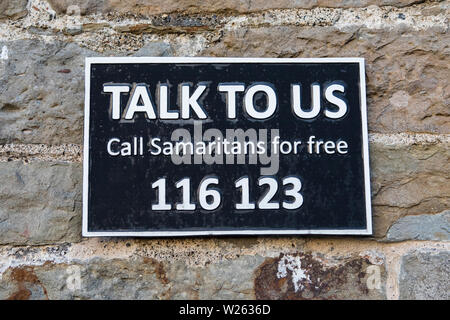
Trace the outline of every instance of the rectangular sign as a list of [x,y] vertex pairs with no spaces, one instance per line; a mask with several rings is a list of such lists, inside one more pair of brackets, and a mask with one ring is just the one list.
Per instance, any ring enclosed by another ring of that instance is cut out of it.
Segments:
[[168,236],[213,235],[303,234],[372,235],[364,63],[362,58],[275,59],[259,58],[86,58],[86,83],[84,148],[83,236]]

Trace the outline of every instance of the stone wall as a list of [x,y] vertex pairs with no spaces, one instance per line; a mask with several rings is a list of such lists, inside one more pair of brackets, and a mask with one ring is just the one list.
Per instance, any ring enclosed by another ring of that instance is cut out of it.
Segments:
[[[226,0],[73,0],[1,0],[0,9],[0,299],[93,299],[128,298],[149,299],[206,298],[229,299],[450,299],[450,81],[450,44],[449,23],[450,1],[388,0],[306,0],[302,1]],[[84,86],[84,56],[133,56],[365,57],[366,61],[374,235],[370,237],[229,237],[163,239],[81,238],[82,141]]]

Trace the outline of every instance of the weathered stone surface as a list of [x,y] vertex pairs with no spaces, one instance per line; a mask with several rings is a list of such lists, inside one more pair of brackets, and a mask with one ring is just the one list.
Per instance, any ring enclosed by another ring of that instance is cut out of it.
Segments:
[[373,203],[375,205],[387,206],[405,208],[409,208],[421,204],[423,200],[437,199],[441,201],[445,204],[448,203],[450,193],[449,180],[448,178],[430,174],[423,176],[419,175],[410,178],[404,177],[402,180],[396,181],[388,185],[375,196]]
[[422,31],[412,32],[399,26],[391,30],[350,27],[343,29],[332,27],[308,27],[282,26],[251,28],[245,27],[235,30],[226,31],[221,39],[204,50],[200,55],[226,56],[267,57],[362,57],[366,59],[366,69],[369,130],[373,132],[389,133],[396,132],[450,133],[449,109],[450,92],[447,80],[450,76],[449,62],[450,34],[444,30],[427,29]]
[[58,243],[79,241],[81,237],[81,164],[34,162],[27,164],[17,161],[0,163],[0,204],[0,244],[10,244],[17,245]]
[[254,286],[254,276],[253,271],[265,260],[260,256],[244,256],[234,261],[228,260],[224,260],[219,263],[208,266],[206,273],[205,273],[199,294],[199,299],[255,299]]
[[2,0],[0,3],[0,20],[5,19],[17,19],[23,17],[27,14],[27,6],[28,0]]
[[386,144],[382,142],[370,144],[372,202],[374,209],[374,232],[376,237],[384,237],[390,226],[399,218],[408,215],[438,214],[449,208],[450,202],[450,160],[450,146],[447,142],[435,143],[401,144]]
[[278,258],[267,259],[255,272],[255,294],[257,299],[293,299],[297,300],[312,299],[381,299],[385,298],[386,271],[383,265],[372,265],[366,257],[354,257],[328,263],[309,253],[300,253],[285,255],[281,254]]
[[391,226],[386,236],[386,240],[391,241],[399,241],[415,239],[416,240],[450,240],[450,211],[447,210],[442,213],[433,215],[429,215],[407,216],[399,219]]
[[332,261],[309,254],[300,253],[289,255],[282,254],[277,259],[246,255],[230,260],[226,259],[198,267],[188,265],[182,261],[170,263],[140,256],[107,259],[98,257],[70,262],[57,262],[49,261],[43,264],[20,266],[11,266],[4,271],[0,280],[0,299],[256,299],[380,299],[385,297],[386,272],[382,261],[374,265],[365,257],[337,258]]
[[401,136],[394,136],[395,141],[386,140],[374,141],[370,144],[369,148],[371,160],[370,165],[371,173],[373,180],[373,192],[375,196],[380,190],[384,184],[397,180],[401,177],[413,177],[422,174],[429,173],[438,176],[449,177],[450,163],[449,164],[450,154],[450,144],[448,139],[432,141],[404,142],[401,140]]
[[7,274],[7,279],[10,281],[0,281],[0,299],[5,300],[42,300],[48,298],[46,290],[42,285],[38,278],[34,273],[32,267],[25,267],[23,268],[16,268],[11,270],[9,274]]
[[[54,144],[69,143],[82,144],[82,134],[84,111],[84,75],[85,57],[100,55],[75,44],[57,41],[53,42],[47,42],[36,40],[18,40],[0,43],[0,49],[4,46],[8,48],[8,59],[0,62],[0,144],[9,143],[37,143]],[[171,45],[165,43],[157,42],[149,42],[135,55],[159,56],[169,55],[171,51]]]
[[450,255],[448,251],[438,251],[436,252],[427,250],[423,252],[419,251],[415,251],[405,255],[402,259],[401,271],[399,279],[400,295],[400,299],[428,299],[437,300],[435,299],[448,300],[450,297]]
[[0,299],[249,299],[254,298],[253,281],[253,272],[264,258],[247,256],[231,261],[225,261],[202,268],[188,267],[182,262],[167,264],[148,258],[134,257],[130,259],[110,259],[94,258],[88,261],[76,262],[70,264],[49,262],[38,266],[24,266],[12,267],[5,271],[0,280]]
[[402,7],[421,2],[420,0],[384,0],[380,1],[374,0],[342,0],[338,1],[328,0],[317,0],[295,1],[284,0],[276,1],[255,0],[251,1],[247,0],[225,0],[227,1],[215,0],[198,1],[192,0],[105,0],[98,1],[92,0],[79,0],[75,1],[65,0],[49,0],[53,8],[59,13],[66,13],[69,7],[75,5],[79,6],[81,14],[89,14],[111,12],[130,13],[145,15],[179,12],[188,13],[211,12],[232,12],[245,13],[254,12],[271,9],[288,9],[297,8],[308,9],[318,7],[349,8],[356,7],[364,7],[372,5]]
[[[275,238],[258,237],[249,242],[242,238],[235,238],[230,243],[227,239],[201,238],[153,239],[137,239],[91,238],[75,244],[68,243],[49,246],[0,247],[0,299],[208,299],[371,299],[398,298],[402,292],[417,291],[430,292],[436,296],[448,296],[448,244],[440,242],[414,242],[382,244],[373,241],[348,238],[344,239],[283,237]],[[422,274],[428,267],[431,274],[429,278]],[[432,281],[429,287],[423,286],[425,280]],[[437,286],[437,281],[445,284]]]
[[[164,267],[158,262],[151,260],[134,259],[128,260],[115,259],[111,260],[93,259],[88,264],[68,266],[66,265],[55,265],[35,271],[39,275],[48,293],[49,299],[159,299],[163,298],[166,290],[167,280],[164,279]],[[71,275],[73,278],[73,286],[70,285]],[[80,274],[79,282],[76,278]],[[69,279],[69,286],[67,281]]]
[[150,262],[119,260],[102,261],[94,258],[89,264],[85,265],[74,264],[70,265],[48,263],[42,266],[22,267],[11,268],[3,274],[0,289],[0,299],[121,299],[156,299],[163,291],[163,286],[157,277],[156,266]]
[[57,144],[62,143],[80,143],[83,124],[84,94],[84,57],[93,54],[89,51],[71,43],[52,42],[48,43],[36,40],[19,40],[0,44],[8,47],[9,56],[7,60],[0,65],[0,122],[0,143],[16,142]]
[[224,259],[216,263],[209,264],[205,267],[195,268],[190,268],[181,262],[166,265],[166,275],[170,288],[166,297],[173,299],[254,299],[254,277],[253,272],[265,259],[259,256],[243,256],[239,258],[231,260]]

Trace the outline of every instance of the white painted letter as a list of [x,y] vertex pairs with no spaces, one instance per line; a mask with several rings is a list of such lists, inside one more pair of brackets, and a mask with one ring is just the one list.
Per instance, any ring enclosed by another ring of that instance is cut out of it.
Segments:
[[206,119],[207,115],[199,104],[198,100],[202,94],[203,94],[207,87],[201,84],[197,87],[191,97],[190,94],[190,88],[189,84],[181,84],[181,109],[182,119],[190,119],[190,107],[196,113],[199,119]]
[[[249,87],[245,95],[244,102],[244,106],[245,110],[249,116],[255,119],[266,119],[273,115],[276,110],[277,104],[277,98],[274,89],[267,85],[254,85]],[[264,92],[267,97],[267,106],[266,111],[260,112],[255,109],[254,103],[254,95],[258,92]]]
[[321,96],[320,95],[320,85],[314,84],[312,86],[312,107],[310,111],[303,111],[301,104],[301,86],[295,83],[292,87],[292,108],[296,116],[303,119],[311,119],[315,117],[319,114],[321,106],[320,101]]
[[103,92],[108,93],[112,93],[111,97],[112,113],[112,119],[115,120],[119,120],[120,118],[120,110],[121,112],[120,103],[120,97],[121,93],[128,93],[130,89],[131,88],[127,85],[110,85],[104,84],[103,88]]
[[345,101],[333,95],[333,91],[338,91],[343,93],[345,91],[344,86],[337,84],[333,84],[329,86],[328,86],[325,91],[325,98],[331,103],[335,105],[339,108],[339,110],[335,112],[327,110],[325,110],[325,116],[332,119],[337,119],[342,117],[346,114],[347,110],[347,105]]
[[[134,114],[137,112],[145,112],[148,119],[156,119],[155,109],[150,97],[147,86],[144,84],[138,84],[134,89],[124,117],[126,120],[130,120],[134,118]],[[137,105],[142,98],[143,105]]]
[[227,94],[227,118],[231,119],[235,119],[236,117],[236,92],[242,92],[245,90],[245,86],[240,84],[227,84],[223,83],[225,84],[219,84],[218,89],[219,92],[226,92]]
[[119,143],[120,141],[120,140],[116,138],[111,138],[113,139],[110,139],[107,145],[107,150],[110,155],[115,156],[117,156],[121,153],[119,152],[113,152],[111,148],[111,144],[115,142]]
[[168,85],[166,84],[160,84],[159,87],[159,115],[160,119],[178,119],[179,115],[178,111],[169,111],[168,108],[169,108],[168,103],[169,99],[168,98]]

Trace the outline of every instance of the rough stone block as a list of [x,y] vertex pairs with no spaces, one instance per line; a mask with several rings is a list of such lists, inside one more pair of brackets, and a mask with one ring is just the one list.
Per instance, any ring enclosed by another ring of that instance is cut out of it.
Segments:
[[383,264],[374,265],[365,257],[353,257],[336,262],[328,263],[322,259],[309,253],[281,255],[277,258],[267,259],[258,269],[255,273],[255,294],[257,299],[284,299],[303,300],[310,299],[314,300],[331,299],[385,299],[386,271]]
[[446,241],[450,240],[450,211],[448,210],[439,214],[429,215],[407,216],[399,219],[391,226],[386,236],[386,240],[391,241],[401,241],[414,239],[415,240],[433,240],[437,241],[441,240]]
[[18,160],[11,162],[0,162],[0,204],[0,244],[21,245],[28,245],[47,244],[67,242],[78,242],[81,237],[81,164],[38,162],[24,164]]
[[6,143],[15,142],[57,144],[62,143],[81,143],[81,138],[83,123],[84,97],[84,57],[89,54],[87,49],[82,49],[75,44],[57,42],[47,43],[36,40],[18,40],[0,44],[8,47],[9,56],[7,60],[0,65],[1,72],[0,77],[0,120],[2,124],[0,128],[0,143]]
[[[82,134],[84,114],[84,76],[85,56],[98,56],[99,54],[78,46],[74,43],[69,43],[57,41],[48,43],[40,40],[15,40],[17,41],[0,42],[0,49],[5,45],[8,49],[8,60],[0,62],[0,144],[9,143],[33,143],[56,144],[69,143],[82,144]],[[136,53],[137,57],[144,55],[151,56],[168,55],[171,51],[170,44],[154,42],[147,44]]]
[[[373,209],[374,233],[377,238],[383,238],[389,229],[399,218],[410,215],[420,215],[425,220],[433,218],[426,215],[438,214],[449,208],[450,200],[449,165],[450,151],[448,142],[439,141],[431,143],[421,142],[406,144],[400,143],[390,144],[388,140],[370,143],[372,203]],[[406,232],[403,240],[415,239],[417,235],[410,234]],[[406,221],[417,221],[409,217]],[[425,232],[422,237],[427,238]],[[393,238],[398,237],[391,234]]]
[[223,262],[202,268],[188,267],[182,262],[167,264],[148,258],[134,257],[130,259],[111,259],[93,258],[88,261],[76,262],[70,264],[48,262],[43,265],[11,267],[4,272],[0,280],[0,299],[249,299],[254,298],[253,283],[253,272],[263,260],[262,258],[246,256],[236,260]]
[[448,251],[434,251],[429,250],[425,251],[415,251],[408,254],[403,257],[399,279],[400,299],[443,300],[448,300],[450,297],[450,255]]
[[5,19],[17,19],[23,17],[27,15],[27,6],[28,0],[2,0],[0,3],[0,20]]

